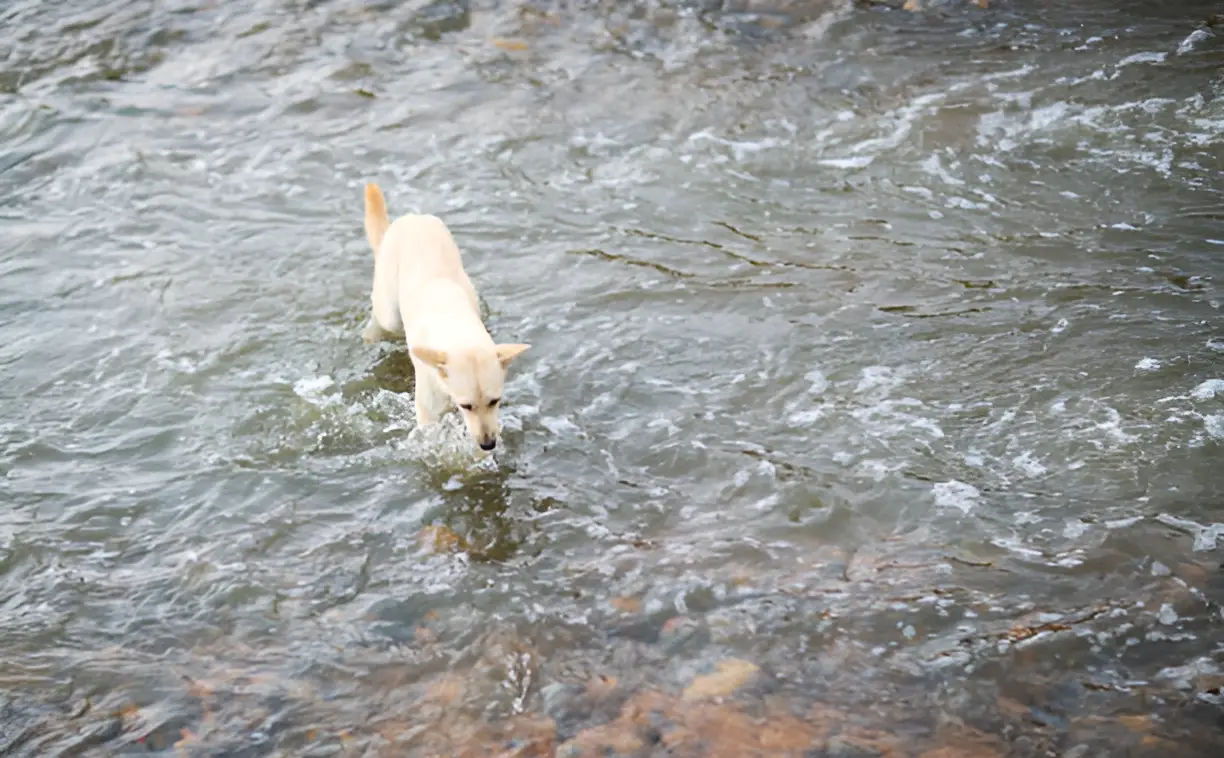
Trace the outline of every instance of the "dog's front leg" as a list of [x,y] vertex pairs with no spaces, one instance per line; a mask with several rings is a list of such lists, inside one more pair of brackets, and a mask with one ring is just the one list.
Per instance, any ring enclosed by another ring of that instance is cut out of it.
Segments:
[[415,374],[414,403],[418,422],[418,426],[427,426],[436,423],[447,409],[448,397],[446,390],[442,387],[430,368],[426,366],[414,358],[413,362]]

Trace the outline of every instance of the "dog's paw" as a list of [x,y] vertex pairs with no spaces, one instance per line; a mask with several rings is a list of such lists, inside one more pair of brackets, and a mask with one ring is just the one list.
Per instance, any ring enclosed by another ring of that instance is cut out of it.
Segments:
[[369,344],[373,344],[382,341],[383,337],[383,330],[375,323],[371,320],[361,332],[361,336],[364,343]]

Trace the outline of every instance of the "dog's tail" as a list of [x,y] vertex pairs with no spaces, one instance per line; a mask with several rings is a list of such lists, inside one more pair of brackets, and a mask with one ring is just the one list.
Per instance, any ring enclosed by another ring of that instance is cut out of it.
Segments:
[[377,254],[389,225],[389,220],[384,195],[376,183],[366,183],[365,188],[365,209],[364,224],[367,238],[375,254]]

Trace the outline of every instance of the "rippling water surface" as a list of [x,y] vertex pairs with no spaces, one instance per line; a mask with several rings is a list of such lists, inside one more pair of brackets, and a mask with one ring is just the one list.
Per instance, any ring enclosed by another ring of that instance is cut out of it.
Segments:
[[[0,755],[347,755],[1074,756],[1214,756],[1223,753],[1224,327],[1219,319],[1224,246],[1224,23],[1211,4],[925,2],[920,10],[839,2],[643,3],[318,0],[13,1],[0,10],[0,499]],[[361,183],[381,183],[393,212],[437,212],[458,236],[496,338],[534,345],[511,370],[499,458],[477,463],[455,427],[414,432],[411,367],[402,346],[362,344],[372,259],[361,229]]]

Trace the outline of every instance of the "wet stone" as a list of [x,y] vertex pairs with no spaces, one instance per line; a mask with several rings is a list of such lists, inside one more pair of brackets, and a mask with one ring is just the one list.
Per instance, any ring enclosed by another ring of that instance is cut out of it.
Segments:
[[1038,724],[1060,730],[1064,730],[1069,727],[1069,722],[1065,717],[1051,711],[1034,706],[1029,708],[1029,712],[1033,721]]
[[609,605],[616,610],[626,614],[636,614],[641,612],[642,604],[640,600],[634,597],[615,597],[609,600]]
[[827,744],[824,754],[827,758],[881,758],[884,754],[873,747],[856,744],[840,737],[833,737]]
[[552,682],[540,688],[540,696],[542,700],[542,709],[544,713],[559,723],[579,718],[584,710],[583,703],[585,696],[585,689],[577,685],[557,682]]
[[666,653],[675,654],[685,650],[697,649],[708,642],[709,632],[704,623],[689,616],[677,616],[669,619],[663,624],[659,634],[659,642]]
[[558,757],[571,758],[584,758],[598,756],[631,756],[644,747],[646,743],[628,725],[618,722],[599,726],[585,730],[569,741],[561,745],[557,752]]
[[80,733],[63,747],[59,754],[64,756],[79,755],[85,755],[91,750],[119,737],[123,729],[122,721],[118,718],[112,718],[102,722],[91,724],[81,729]]
[[10,699],[7,695],[0,694],[0,755],[7,755],[16,748],[26,742],[37,730],[37,726],[41,720],[38,714],[27,708],[26,704]]
[[696,678],[684,691],[683,700],[692,701],[731,695],[759,672],[759,667],[749,662],[737,659],[728,659],[717,663],[713,672]]
[[427,525],[421,529],[418,535],[418,542],[421,552],[427,554],[442,554],[458,552],[466,548],[464,540],[454,530],[442,525]]
[[[589,727],[561,745],[558,756],[667,756],[671,758],[738,758],[748,756],[800,757],[823,745],[826,731],[815,718],[803,719],[790,712],[791,702],[771,697],[763,708],[753,708],[751,713],[740,703],[687,699],[659,691],[642,691],[631,696],[613,720]],[[864,748],[885,744],[879,737],[867,736],[846,741]]]
[[595,675],[583,684],[571,682],[551,682],[540,688],[539,695],[540,709],[556,722],[559,741],[564,741],[575,737],[582,729],[617,720],[622,705],[630,693],[615,677]]
[[[993,748],[985,746],[944,746],[925,751],[918,758],[1002,758],[1001,754]],[[1040,755],[1044,753],[1037,753],[1033,755]]]

